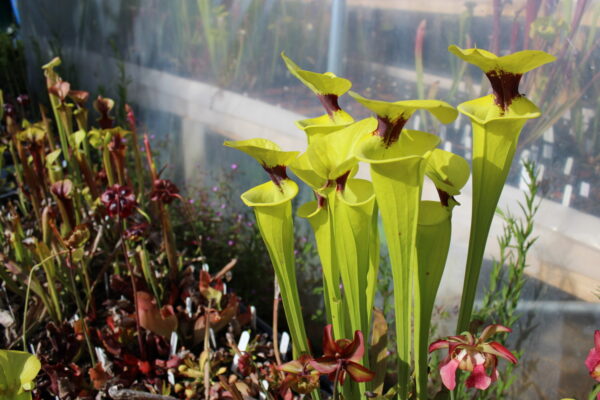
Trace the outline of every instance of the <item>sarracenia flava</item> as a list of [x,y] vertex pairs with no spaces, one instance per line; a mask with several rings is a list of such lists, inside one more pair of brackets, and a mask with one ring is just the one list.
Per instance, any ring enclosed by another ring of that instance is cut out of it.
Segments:
[[[435,134],[404,128],[414,111],[428,112],[443,124],[451,123],[459,113],[450,104],[437,100],[413,100],[390,102],[368,99],[351,91],[350,96],[374,113],[374,117],[356,121],[339,106],[339,97],[349,92],[352,83],[331,73],[319,73],[303,70],[282,53],[287,69],[317,96],[326,111],[324,115],[299,121],[295,124],[306,134],[308,146],[304,153],[283,151],[271,141],[260,139],[224,143],[256,158],[272,179],[244,193],[241,200],[255,209],[257,221],[281,285],[285,310],[297,355],[308,351],[298,296],[292,245],[293,239],[291,200],[298,192],[298,187],[286,174],[287,167],[312,190],[315,199],[299,207],[298,215],[308,220],[314,232],[323,272],[324,300],[327,318],[335,337],[351,337],[354,331],[360,331],[368,338],[372,330],[372,317],[379,263],[378,217],[381,216],[393,274],[398,373],[397,398],[407,400],[411,386],[411,368],[414,364],[416,399],[427,399],[427,360],[428,338],[433,307],[446,262],[450,243],[452,208],[458,204],[455,198],[470,177],[470,166],[462,157],[436,148],[441,141]],[[519,132],[526,120],[539,116],[539,109],[518,93],[518,83],[522,73],[553,60],[552,56],[542,52],[522,52],[499,58],[484,50],[462,50],[451,45],[450,51],[482,68],[492,81],[493,94],[461,104],[457,109],[472,119],[474,136],[473,169],[473,220],[459,330],[464,330],[468,321],[490,222],[513,157]],[[345,399],[364,398],[369,383],[361,382],[357,387],[347,383],[343,387]],[[421,200],[425,175],[433,182],[439,195],[439,201]],[[371,180],[356,178],[360,161],[369,164]],[[369,351],[364,354],[361,365],[369,367]],[[373,368],[384,374],[385,369]]]
[[469,328],[476,289],[490,227],[497,204],[511,166],[521,130],[526,122],[541,115],[540,109],[519,92],[519,83],[524,73],[555,60],[555,57],[542,51],[527,50],[500,57],[482,49],[470,49],[464,50],[456,46],[450,46],[449,51],[466,62],[476,65],[485,73],[491,84],[492,94],[460,104],[458,110],[471,119],[473,130],[473,204],[470,236],[464,284],[457,326],[457,333],[461,333]]

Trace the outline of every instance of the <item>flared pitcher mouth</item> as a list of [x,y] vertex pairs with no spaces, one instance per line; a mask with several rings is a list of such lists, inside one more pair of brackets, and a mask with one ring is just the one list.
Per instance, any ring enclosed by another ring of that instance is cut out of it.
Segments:
[[346,204],[352,206],[356,207],[368,204],[375,200],[375,194],[372,183],[370,181],[362,179],[349,179],[346,184],[343,192],[338,192],[338,198]]
[[311,201],[303,204],[298,208],[297,213],[298,217],[306,219],[311,219],[315,217],[320,213],[326,212],[326,207],[320,206],[318,201],[314,200],[316,201]]
[[520,96],[514,99],[509,107],[505,110],[497,106],[495,102],[494,96],[491,94],[462,103],[457,107],[460,112],[468,117],[473,121],[481,125],[485,125],[495,121],[506,121],[525,120],[537,118],[541,115],[539,108],[524,96]]
[[436,135],[421,131],[404,129],[401,134],[398,140],[388,146],[384,144],[379,136],[370,134],[363,137],[356,143],[354,150],[355,157],[360,161],[372,164],[382,164],[418,158],[425,158],[440,142],[440,138]]
[[269,181],[250,189],[242,194],[241,197],[242,201],[249,207],[269,207],[278,206],[290,201],[297,195],[299,189],[297,184],[293,181],[289,179],[285,179],[280,181],[278,185],[272,181]]
[[451,211],[448,207],[444,206],[438,201],[425,200],[420,202],[419,218],[418,222],[419,226],[433,226],[438,225],[442,223],[451,217]]
[[450,152],[440,149],[434,149],[428,160],[425,173],[434,184],[438,190],[441,190],[450,196],[454,196],[459,195],[461,190],[467,182],[470,176],[470,167],[468,162],[462,157]]
[[329,134],[346,127],[355,122],[351,115],[342,110],[339,110],[331,115],[327,114],[324,114],[318,117],[295,121],[295,126],[305,132],[308,142],[310,143],[312,139]]

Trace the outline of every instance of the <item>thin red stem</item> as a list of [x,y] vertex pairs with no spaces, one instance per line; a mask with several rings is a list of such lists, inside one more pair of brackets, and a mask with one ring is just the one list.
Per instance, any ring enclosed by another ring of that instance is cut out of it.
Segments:
[[121,229],[121,244],[126,266],[129,272],[132,286],[134,303],[135,311],[135,315],[136,327],[138,339],[138,343],[142,360],[147,360],[146,351],[142,338],[141,329],[139,314],[139,308],[137,296],[137,286],[135,280],[134,272],[129,260],[127,247],[125,243],[125,239],[124,234],[126,223],[127,222],[123,221]]

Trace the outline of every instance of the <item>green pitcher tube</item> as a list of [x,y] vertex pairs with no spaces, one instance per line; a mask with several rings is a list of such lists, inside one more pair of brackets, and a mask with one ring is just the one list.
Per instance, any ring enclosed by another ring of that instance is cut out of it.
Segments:
[[450,46],[449,51],[465,61],[477,66],[488,76],[493,94],[462,103],[457,109],[470,118],[473,128],[473,202],[470,237],[464,284],[457,326],[457,334],[469,328],[474,299],[488,234],[498,201],[510,169],[517,146],[520,133],[527,120],[538,117],[542,114],[535,105],[519,93],[519,83],[524,73],[547,63],[554,61],[555,57],[542,51],[526,50],[500,57],[483,49],[462,49],[456,46]]

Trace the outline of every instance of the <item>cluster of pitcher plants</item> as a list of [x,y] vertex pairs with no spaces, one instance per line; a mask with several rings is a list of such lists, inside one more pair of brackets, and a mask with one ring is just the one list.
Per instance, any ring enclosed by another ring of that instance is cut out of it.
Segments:
[[[450,52],[481,69],[489,79],[493,93],[458,105],[458,110],[446,102],[435,100],[414,100],[391,102],[370,99],[351,91],[352,82],[331,73],[319,73],[303,70],[282,53],[288,70],[315,94],[325,109],[324,115],[295,123],[307,136],[306,152],[284,151],[274,142],[264,139],[224,142],[255,158],[269,175],[270,180],[243,193],[241,201],[254,209],[257,223],[270,255],[281,290],[286,317],[290,328],[297,360],[289,369],[305,375],[303,393],[316,389],[318,381],[309,379],[314,374],[329,374],[345,399],[382,396],[386,357],[361,350],[365,337],[376,343],[373,309],[380,254],[379,222],[383,224],[383,231],[393,274],[395,311],[397,384],[393,391],[398,399],[429,399],[427,353],[442,348],[449,349],[440,369],[445,394],[454,389],[456,370],[468,372],[467,386],[485,390],[497,377],[497,356],[516,363],[516,359],[505,347],[489,339],[496,333],[511,331],[507,326],[490,325],[478,336],[469,330],[476,289],[491,222],[514,156],[522,127],[530,119],[540,117],[540,110],[519,91],[519,83],[524,73],[555,60],[553,56],[541,51],[523,51],[500,57],[481,49],[463,49],[450,45]],[[456,198],[470,177],[469,163],[458,155],[439,149],[440,138],[434,134],[405,128],[414,112],[427,112],[443,124],[451,123],[460,112],[470,118],[473,128],[472,186],[473,202],[469,248],[456,336],[428,344],[433,307],[446,262],[450,243],[453,208],[459,205]],[[324,297],[328,327],[325,342],[326,358],[312,358],[303,321],[296,280],[293,241],[292,199],[298,194],[299,186],[288,175],[288,168],[314,192],[314,200],[300,206],[297,215],[308,220],[313,229],[322,266]],[[356,121],[339,106],[339,97],[347,93],[375,116]],[[433,182],[439,195],[439,200],[421,200],[425,176]],[[360,164],[369,166],[371,180],[358,178]],[[345,371],[353,379],[344,381]]]
[[[16,187],[15,200],[6,202],[0,214],[2,258],[0,276],[11,295],[3,292],[10,312],[1,315],[8,348],[21,343],[24,351],[0,350],[0,397],[15,399],[42,398],[90,398],[100,392],[113,398],[293,399],[297,395],[322,399],[323,377],[330,379],[334,399],[390,398],[409,399],[451,398],[461,376],[466,387],[485,391],[498,377],[498,357],[517,364],[516,357],[492,337],[511,331],[509,327],[493,323],[478,333],[472,329],[471,314],[491,222],[516,150],[521,129],[528,120],[540,116],[540,110],[518,91],[522,75],[555,59],[543,51],[524,51],[500,57],[482,49],[462,49],[451,45],[450,52],[481,69],[490,80],[492,94],[454,106],[439,100],[380,101],[350,91],[352,82],[331,73],[306,72],[282,53],[287,69],[316,95],[325,109],[324,115],[296,122],[307,138],[306,152],[285,151],[268,139],[224,142],[256,159],[271,178],[242,194],[242,201],[254,210],[257,225],[273,265],[292,342],[291,362],[280,351],[275,330],[272,344],[265,334],[235,342],[244,325],[256,326],[256,313],[226,287],[236,259],[212,275],[202,252],[203,236],[190,227],[185,251],[179,251],[172,219],[175,209],[190,221],[193,210],[174,183],[161,177],[147,135],[140,150],[134,111],[125,105],[127,128],[118,127],[112,114],[115,102],[100,96],[92,102],[99,118],[90,124],[87,92],[75,90],[55,72],[58,58],[43,67],[53,116],[41,106],[41,122],[29,123],[23,110],[27,97],[19,97],[16,104],[2,103],[3,151],[10,152]],[[434,305],[449,251],[453,212],[462,189],[471,176],[471,168],[464,158],[439,148],[440,138],[434,134],[405,128],[413,113],[428,113],[444,125],[456,119],[459,111],[471,119],[473,130],[472,190],[473,202],[468,255],[456,335],[432,341],[429,336]],[[322,353],[316,354],[307,337],[297,281],[292,201],[301,189],[288,175],[288,169],[309,187],[315,198],[297,208],[297,216],[307,219],[314,232],[323,275],[323,299],[327,324],[324,328]],[[374,307],[382,240],[387,248],[393,275],[396,351],[386,351],[387,317]],[[340,107],[339,98],[347,93],[375,115],[358,121]],[[438,369],[443,387],[431,388],[427,354],[439,350],[446,351]],[[598,381],[599,332],[586,363],[592,377]],[[438,200],[422,200],[423,183],[427,177],[437,188]],[[394,362],[396,383],[390,389],[388,363]],[[22,314],[20,337],[14,331],[18,312]],[[369,166],[371,180],[362,178],[361,167]],[[14,296],[24,299],[22,310],[10,300]],[[84,369],[78,360],[87,359]]]
[[[248,228],[239,239],[257,234],[255,225],[233,207],[207,214],[203,196],[193,199],[185,197],[173,182],[160,176],[163,170],[157,167],[149,136],[138,137],[138,125],[132,108],[101,96],[92,99],[88,92],[75,90],[55,72],[61,63],[58,57],[43,67],[51,109],[40,106],[41,121],[33,123],[28,96],[0,95],[0,123],[2,161],[4,196],[0,210],[0,347],[0,399],[89,399],[94,398],[217,399],[268,396],[293,396],[289,385],[276,367],[275,349],[269,337],[255,329],[242,349],[237,343],[243,329],[256,327],[257,313],[229,288],[233,269],[246,261],[221,257],[209,266],[206,241],[224,239],[227,247],[237,249],[233,237],[217,238],[217,233],[228,233],[227,229],[210,229],[214,224]],[[115,117],[117,107],[125,108],[125,127],[119,126]],[[239,254],[250,260],[253,254]],[[209,190],[219,192],[219,185]]]

